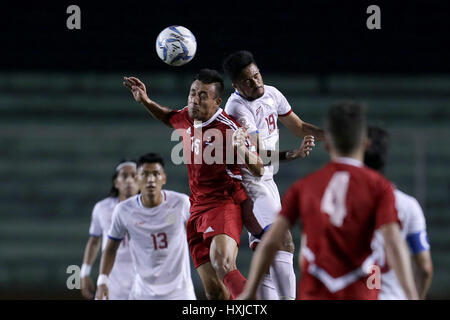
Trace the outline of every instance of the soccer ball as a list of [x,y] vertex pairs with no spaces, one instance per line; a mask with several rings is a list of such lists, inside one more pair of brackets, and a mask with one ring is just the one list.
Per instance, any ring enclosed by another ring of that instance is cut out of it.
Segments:
[[196,51],[197,45],[195,37],[190,30],[182,26],[170,26],[163,30],[158,36],[156,42],[156,50],[160,59],[166,63],[173,66],[180,66],[186,64],[194,58]]

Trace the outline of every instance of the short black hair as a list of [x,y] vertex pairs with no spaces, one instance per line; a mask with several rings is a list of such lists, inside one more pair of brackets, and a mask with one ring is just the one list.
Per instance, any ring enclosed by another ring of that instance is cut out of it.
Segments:
[[221,97],[223,93],[224,89],[224,83],[223,78],[218,71],[211,69],[210,69],[204,68],[206,69],[201,69],[197,75],[195,76],[194,80],[198,80],[205,84],[209,84],[214,83],[215,85],[216,93],[216,97]]
[[137,163],[137,168],[138,168],[144,164],[147,163],[159,163],[164,169],[164,160],[162,156],[160,154],[156,153],[149,153],[142,155],[139,159]]
[[117,169],[118,166],[124,163],[128,162],[132,162],[136,163],[136,161],[132,159],[127,158],[123,158],[125,159],[122,159],[117,163],[115,167],[115,171],[112,177],[112,186],[109,192],[109,196],[115,198],[119,196],[119,191],[115,186],[115,181],[118,176],[119,172]]
[[256,62],[251,52],[245,50],[241,50],[233,53],[224,59],[222,66],[225,73],[232,81],[235,81],[239,76],[244,68],[253,63],[256,65]]
[[373,126],[369,126],[368,131],[368,136],[370,140],[370,145],[366,150],[364,156],[364,163],[369,167],[382,173],[383,173],[387,158],[390,142],[390,137],[387,131],[380,127]]
[[365,112],[366,107],[363,104],[352,101],[344,101],[333,105],[329,110],[325,122],[325,128],[330,134],[333,140],[334,145],[338,151],[344,154],[348,154],[354,151],[360,141],[362,135],[366,133],[367,128]]

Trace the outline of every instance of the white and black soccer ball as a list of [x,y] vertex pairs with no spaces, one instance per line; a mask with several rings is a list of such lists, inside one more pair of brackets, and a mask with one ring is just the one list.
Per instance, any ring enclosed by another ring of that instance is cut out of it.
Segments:
[[158,36],[156,42],[156,50],[160,59],[171,66],[180,66],[186,64],[194,58],[196,51],[197,45],[195,37],[190,30],[182,26],[171,26],[164,29]]

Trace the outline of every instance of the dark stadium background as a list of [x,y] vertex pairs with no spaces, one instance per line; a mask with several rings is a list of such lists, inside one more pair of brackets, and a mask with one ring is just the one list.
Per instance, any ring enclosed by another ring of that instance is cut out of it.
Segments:
[[[67,266],[81,265],[84,247],[87,240],[91,211],[95,203],[107,195],[115,163],[122,157],[135,157],[150,151],[161,152],[167,159],[168,189],[188,193],[186,168],[169,163],[171,148],[177,142],[170,142],[170,130],[152,120],[122,86],[122,75],[134,75],[143,79],[151,96],[161,103],[177,108],[184,106],[193,73],[204,67],[220,69],[221,61],[228,53],[246,48],[254,53],[266,83],[277,86],[286,96],[301,118],[319,126],[329,104],[344,99],[354,99],[368,103],[370,123],[386,126],[392,136],[392,147],[386,174],[402,190],[418,198],[426,215],[435,271],[429,298],[449,298],[450,280],[449,231],[450,187],[450,61],[448,6],[447,1],[398,1],[394,3],[375,1],[273,1],[269,3],[249,1],[206,2],[198,1],[139,1],[113,2],[61,1],[57,4],[9,2],[0,13],[0,298],[80,298],[80,291],[66,289]],[[198,51],[193,61],[182,67],[171,67],[158,60],[155,51],[155,38],[163,28],[177,24],[189,28],[197,37]],[[297,179],[322,166],[327,160],[327,155],[320,143],[308,159],[284,164],[275,179],[282,194]],[[81,6],[81,30],[66,29],[66,9],[71,3]],[[367,7],[375,3],[381,7],[381,30],[366,29]],[[251,257],[244,232],[237,265],[246,276]],[[280,148],[291,148],[300,142],[282,127]],[[193,276],[199,297],[204,296],[197,274],[193,269]],[[231,91],[228,79],[225,100]],[[96,279],[99,258],[93,273]],[[294,233],[298,249],[298,229]]]

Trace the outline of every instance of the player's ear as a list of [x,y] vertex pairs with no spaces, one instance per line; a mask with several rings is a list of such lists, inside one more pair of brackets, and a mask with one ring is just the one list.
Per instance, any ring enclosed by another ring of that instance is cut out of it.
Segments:
[[167,181],[167,177],[165,172],[163,172],[163,183],[161,184],[165,185]]
[[222,102],[222,100],[219,96],[217,99],[216,97],[216,102],[217,106],[220,106]]
[[330,152],[331,148],[331,143],[329,139],[329,136],[326,134],[325,133],[324,144],[325,150],[328,152]]
[[363,139],[365,139],[364,144],[364,150],[368,150],[371,145],[372,142],[370,138],[366,137]]

